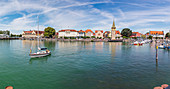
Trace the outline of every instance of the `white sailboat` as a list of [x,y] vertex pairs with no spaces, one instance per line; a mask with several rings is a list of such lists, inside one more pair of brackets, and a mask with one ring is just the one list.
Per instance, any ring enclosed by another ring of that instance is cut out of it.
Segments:
[[40,48],[39,41],[39,17],[38,19],[38,30],[37,34],[38,34],[37,38],[38,42],[38,52],[32,53],[32,50],[30,48],[30,54],[29,55],[31,58],[42,57],[50,55],[52,53],[46,48]]

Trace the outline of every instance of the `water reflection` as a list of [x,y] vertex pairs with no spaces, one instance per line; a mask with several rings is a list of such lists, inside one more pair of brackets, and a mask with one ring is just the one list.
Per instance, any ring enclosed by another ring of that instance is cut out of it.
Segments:
[[103,44],[105,43],[101,42],[95,42],[94,46],[95,44],[95,50],[97,50],[99,52],[103,52]]
[[158,70],[158,60],[156,58],[156,73]]
[[55,49],[56,43],[55,41],[46,41],[43,43],[45,44],[43,45],[52,51],[56,50]]
[[48,57],[52,55],[49,55],[49,56],[37,58],[30,58],[29,63],[29,64],[38,63],[47,63]]
[[[38,41],[34,40],[22,40],[22,47],[25,48],[37,48],[38,46]],[[44,46],[44,42],[43,41],[39,41],[40,47],[43,47]]]
[[121,42],[109,42],[109,47],[112,57],[114,58],[116,54],[116,50],[121,50],[119,49],[119,45],[123,45],[122,44]]

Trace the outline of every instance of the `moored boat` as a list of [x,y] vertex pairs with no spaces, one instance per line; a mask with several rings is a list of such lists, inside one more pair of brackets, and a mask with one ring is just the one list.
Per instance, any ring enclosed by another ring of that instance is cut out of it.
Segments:
[[140,46],[144,44],[142,43],[137,41],[132,44],[134,45],[139,45]]
[[[39,37],[39,22],[38,23],[38,34],[37,38],[38,42],[38,52],[34,53],[33,54],[31,49],[30,48],[30,52],[29,56],[32,58],[38,57],[42,57],[50,55],[52,53],[46,48],[40,48],[39,45],[40,47],[39,40],[40,40]],[[39,17],[38,20],[39,21]]]
[[[41,50],[35,53],[31,53],[28,55],[32,58],[38,57],[42,57],[50,55],[52,53],[46,48],[41,48]],[[30,50],[30,52],[31,52],[31,51]]]

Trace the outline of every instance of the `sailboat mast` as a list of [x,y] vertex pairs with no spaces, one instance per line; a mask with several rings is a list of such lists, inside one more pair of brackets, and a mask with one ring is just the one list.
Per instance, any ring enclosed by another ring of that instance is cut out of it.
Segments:
[[37,16],[37,18],[38,22],[37,20],[38,26],[38,33],[37,31],[38,37],[38,49],[39,47],[39,16]]

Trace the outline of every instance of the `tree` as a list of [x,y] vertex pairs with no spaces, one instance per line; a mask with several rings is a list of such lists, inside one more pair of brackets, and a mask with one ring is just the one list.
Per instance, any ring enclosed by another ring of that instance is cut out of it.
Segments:
[[121,32],[122,37],[123,36],[130,37],[132,34],[132,30],[131,30],[128,28],[124,28]]
[[154,37],[150,35],[149,36],[148,38],[151,39]]
[[144,35],[140,36],[144,39],[146,38],[146,35]]
[[166,33],[165,38],[170,38],[170,33]]
[[44,36],[47,37],[52,38],[55,34],[55,29],[51,27],[48,27],[44,29]]
[[95,36],[91,36],[91,38],[95,38]]

